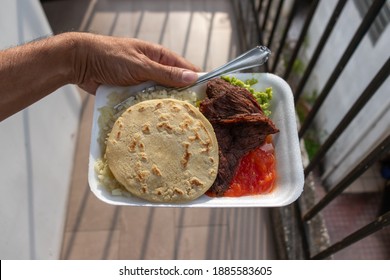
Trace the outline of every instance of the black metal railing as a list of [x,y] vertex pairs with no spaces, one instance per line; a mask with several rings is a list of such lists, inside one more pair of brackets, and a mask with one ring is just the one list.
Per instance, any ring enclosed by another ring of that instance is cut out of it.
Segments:
[[[347,0],[339,0],[334,9],[315,48],[301,76],[291,77],[292,69],[298,57],[311,23],[319,5],[320,0],[304,1],[295,0],[289,8],[287,16],[282,19],[281,12],[286,3],[292,1],[252,0],[232,0],[233,9],[236,13],[237,24],[241,31],[245,32],[241,39],[241,47],[246,48],[259,44],[265,45],[274,51],[272,57],[265,66],[265,70],[277,74],[294,85],[293,89],[295,102],[297,104],[326,44],[334,29],[347,3]],[[302,207],[301,199],[291,206],[293,210],[288,213],[297,213],[297,230],[300,234],[304,259],[323,259],[380,230],[390,224],[390,212],[386,212],[358,230],[349,234],[343,239],[333,244],[328,244],[323,248],[311,249],[309,234],[310,230],[309,225],[324,208],[337,197],[372,165],[389,152],[390,148],[390,135],[385,135],[379,143],[347,174],[324,195],[319,201],[315,201],[313,205]],[[303,139],[333,87],[340,78],[343,71],[371,26],[386,3],[386,0],[374,0],[369,8],[340,58],[307,115],[302,121],[298,135]],[[305,179],[310,180],[312,172],[318,168],[328,151],[345,131],[349,125],[389,77],[390,69],[389,56],[383,58],[384,64],[369,83],[335,128],[321,145],[304,169]],[[293,44],[287,44],[288,37],[293,21],[297,16],[304,17],[303,23],[299,35]],[[303,4],[307,4],[304,15],[301,13]]]

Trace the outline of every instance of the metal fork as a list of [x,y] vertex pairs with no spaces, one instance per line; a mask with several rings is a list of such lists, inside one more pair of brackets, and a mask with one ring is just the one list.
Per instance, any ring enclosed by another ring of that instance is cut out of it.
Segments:
[[[221,75],[230,73],[259,66],[263,64],[267,61],[269,56],[271,52],[267,47],[263,46],[258,46],[242,54],[236,58],[221,66],[199,77],[195,83],[188,86],[178,88],[166,87],[158,85],[152,86],[146,88],[141,91],[143,93],[149,93],[158,90],[162,90],[164,89],[168,91],[174,90],[178,91],[182,91],[184,90],[205,82]],[[130,98],[130,97],[114,106],[114,109],[117,110],[123,106]]]

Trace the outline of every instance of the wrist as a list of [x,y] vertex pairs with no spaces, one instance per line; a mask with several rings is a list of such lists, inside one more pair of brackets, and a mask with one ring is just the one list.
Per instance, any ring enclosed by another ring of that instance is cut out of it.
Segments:
[[66,84],[77,84],[78,82],[78,60],[80,57],[79,53],[82,48],[83,43],[82,42],[82,37],[79,33],[73,32],[68,32],[70,33],[65,33],[55,36],[57,43],[61,67],[59,69],[64,78]]
[[80,86],[82,84],[87,80],[91,78],[90,76],[92,69],[89,69],[90,63],[91,58],[95,55],[94,51],[96,43],[96,35],[88,33],[76,32],[68,32],[70,33],[63,34],[66,41],[67,48],[68,64],[69,83],[75,84]]

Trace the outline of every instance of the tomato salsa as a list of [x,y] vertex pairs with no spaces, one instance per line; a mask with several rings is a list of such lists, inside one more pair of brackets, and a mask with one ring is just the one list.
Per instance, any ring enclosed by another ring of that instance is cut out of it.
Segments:
[[276,178],[276,164],[274,147],[272,141],[272,136],[268,136],[264,144],[261,146],[251,151],[242,158],[238,166],[234,177],[228,190],[224,193],[224,197],[236,197],[269,193],[273,190]]

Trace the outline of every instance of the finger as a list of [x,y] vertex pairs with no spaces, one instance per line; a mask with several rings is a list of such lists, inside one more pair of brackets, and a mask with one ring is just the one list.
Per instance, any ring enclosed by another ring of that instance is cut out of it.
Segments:
[[181,56],[172,51],[157,44],[146,43],[142,45],[143,49],[142,52],[150,59],[154,61],[164,65],[187,69],[191,70],[195,72],[199,72],[202,70]]
[[100,84],[99,84],[95,82],[87,82],[85,83],[77,85],[82,89],[90,94],[95,95],[96,93],[96,91]]
[[180,68],[188,69],[196,72],[200,72],[202,70],[181,56],[167,49],[163,48],[161,48],[160,55],[158,62],[164,65],[172,66]]
[[145,67],[144,72],[144,76],[147,80],[151,80],[156,82],[162,85],[174,87],[178,87],[185,86],[192,84],[197,80],[198,76],[196,72],[190,70],[172,66],[166,65],[161,64],[153,61],[149,61],[151,62]]

